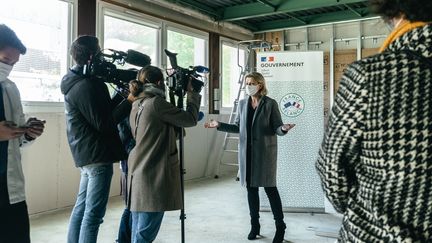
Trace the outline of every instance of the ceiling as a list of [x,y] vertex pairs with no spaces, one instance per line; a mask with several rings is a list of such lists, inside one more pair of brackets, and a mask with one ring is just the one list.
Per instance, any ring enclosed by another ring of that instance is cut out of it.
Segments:
[[325,23],[359,19],[375,16],[368,11],[367,4],[368,1],[362,0],[165,0],[168,2],[200,12],[212,18],[217,22],[229,22],[243,27],[253,32],[263,32],[272,30],[319,24]]

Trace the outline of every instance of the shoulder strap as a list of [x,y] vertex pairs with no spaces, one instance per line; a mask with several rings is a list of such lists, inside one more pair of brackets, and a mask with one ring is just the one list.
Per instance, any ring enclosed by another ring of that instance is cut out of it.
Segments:
[[143,110],[143,103],[145,99],[144,97],[143,99],[139,101],[138,110],[135,116],[135,122],[134,137],[136,140],[137,132],[138,128],[141,115],[141,114]]

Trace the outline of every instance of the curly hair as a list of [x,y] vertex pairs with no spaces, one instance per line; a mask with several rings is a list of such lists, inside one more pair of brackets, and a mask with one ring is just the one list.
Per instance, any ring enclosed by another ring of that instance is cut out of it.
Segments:
[[390,20],[390,19],[404,15],[407,20],[412,21],[419,21],[428,22],[432,21],[432,0],[369,0],[369,7],[372,12],[382,16],[386,20]]

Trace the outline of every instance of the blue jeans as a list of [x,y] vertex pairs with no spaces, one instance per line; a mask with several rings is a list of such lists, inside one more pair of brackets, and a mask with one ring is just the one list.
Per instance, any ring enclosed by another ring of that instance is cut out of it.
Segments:
[[122,190],[122,194],[124,198],[126,208],[125,208],[121,217],[117,241],[119,243],[131,243],[131,237],[132,219],[131,212],[127,207],[127,175],[128,177],[127,170],[127,164],[125,161],[121,161],[122,168],[121,185]]
[[122,215],[120,222],[118,236],[118,243],[131,243],[131,234],[132,220],[131,211],[127,208],[125,208]]
[[70,218],[67,240],[68,243],[96,243],[99,227],[103,220],[105,213],[108,200],[111,181],[113,173],[113,165],[111,164],[93,164],[81,167],[81,177],[79,190],[76,202]]
[[151,243],[156,237],[160,228],[164,214],[164,212],[132,212],[132,243]]

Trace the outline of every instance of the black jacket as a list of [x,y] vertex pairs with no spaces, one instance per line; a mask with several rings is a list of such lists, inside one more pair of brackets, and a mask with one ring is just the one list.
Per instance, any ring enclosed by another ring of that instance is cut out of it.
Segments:
[[81,167],[89,164],[100,163],[113,163],[127,158],[127,154],[121,142],[116,126],[117,123],[123,119],[129,114],[131,106],[128,101],[124,101],[119,104],[111,99],[107,88],[102,79],[85,77],[82,75],[82,67],[74,66],[63,78],[61,82],[61,92],[64,94],[66,115],[67,135],[71,151],[77,167]]

